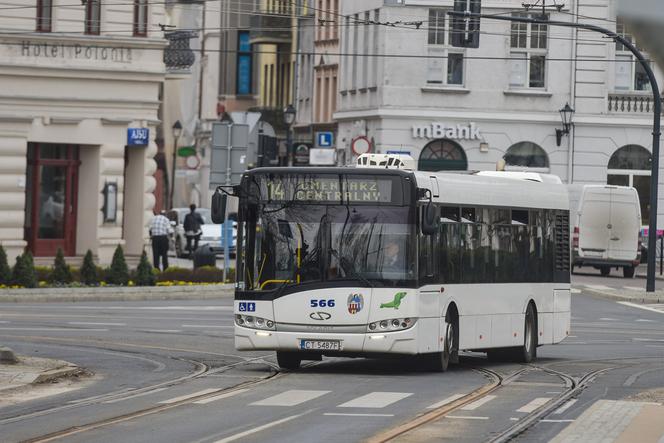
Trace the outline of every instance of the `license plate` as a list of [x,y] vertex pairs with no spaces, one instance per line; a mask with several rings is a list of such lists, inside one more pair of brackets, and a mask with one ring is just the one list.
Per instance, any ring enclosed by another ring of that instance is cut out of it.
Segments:
[[300,350],[315,350],[334,351],[338,351],[342,350],[341,341],[337,340],[312,340],[300,339]]

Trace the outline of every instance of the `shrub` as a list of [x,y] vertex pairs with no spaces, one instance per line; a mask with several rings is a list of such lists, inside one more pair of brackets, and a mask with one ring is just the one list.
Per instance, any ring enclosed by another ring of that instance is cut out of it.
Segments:
[[93,259],[92,251],[88,250],[84,257],[83,263],[80,269],[80,282],[86,285],[91,286],[95,286],[99,285],[99,274],[96,266]]
[[129,271],[125,259],[122,247],[118,245],[114,253],[110,268],[109,267],[106,279],[107,283],[115,285],[127,286],[129,282]]
[[138,266],[136,270],[136,275],[134,281],[137,286],[154,286],[156,283],[156,277],[153,272],[153,268],[148,259],[147,255],[145,251],[143,251]]
[[52,271],[49,277],[49,282],[56,284],[64,285],[72,283],[72,275],[70,267],[65,262],[63,250],[59,247],[55,256],[54,265]]
[[12,284],[28,288],[34,288],[38,286],[34,265],[31,253],[27,250],[23,255],[17,256],[12,275]]
[[12,272],[10,267],[8,263],[6,252],[0,244],[0,284],[5,285],[10,284],[12,277]]

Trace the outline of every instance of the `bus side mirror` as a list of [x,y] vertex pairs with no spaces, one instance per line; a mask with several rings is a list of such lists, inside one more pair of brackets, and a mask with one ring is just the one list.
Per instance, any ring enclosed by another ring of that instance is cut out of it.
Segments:
[[222,224],[225,220],[227,199],[227,195],[221,192],[217,189],[212,197],[211,210],[211,218],[214,224]]
[[436,216],[436,212],[435,207],[431,204],[424,206],[423,208],[421,228],[423,235],[434,235],[438,229]]

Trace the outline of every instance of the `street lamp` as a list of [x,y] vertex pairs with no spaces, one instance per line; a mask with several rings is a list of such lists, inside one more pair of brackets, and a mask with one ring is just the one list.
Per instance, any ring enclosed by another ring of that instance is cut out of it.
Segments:
[[182,134],[182,126],[179,120],[177,120],[172,127],[172,133],[174,140],[173,152],[172,159],[171,183],[169,203],[169,208],[172,209],[174,201],[175,176],[178,142],[180,137]]
[[283,110],[283,116],[284,122],[287,127],[287,140],[286,140],[288,156],[288,165],[291,166],[293,165],[293,156],[292,141],[291,128],[296,118],[296,111],[292,104],[290,104]]
[[556,136],[557,146],[561,146],[561,140],[563,135],[569,134],[572,123],[572,116],[575,111],[570,107],[569,103],[566,103],[565,107],[559,110],[563,126],[563,129],[556,129]]

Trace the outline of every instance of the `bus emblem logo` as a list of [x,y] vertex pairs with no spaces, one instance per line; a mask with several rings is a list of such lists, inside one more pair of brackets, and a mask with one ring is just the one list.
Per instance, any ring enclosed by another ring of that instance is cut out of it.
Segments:
[[360,294],[350,294],[347,301],[348,311],[351,314],[355,314],[361,311],[363,307],[364,303],[363,296]]

